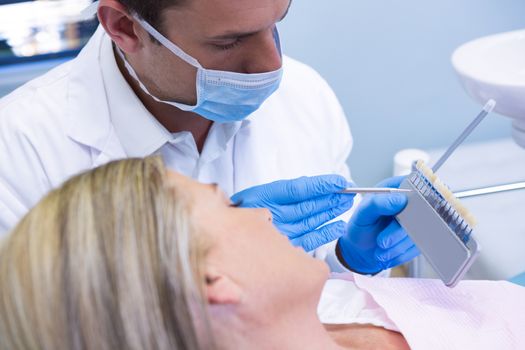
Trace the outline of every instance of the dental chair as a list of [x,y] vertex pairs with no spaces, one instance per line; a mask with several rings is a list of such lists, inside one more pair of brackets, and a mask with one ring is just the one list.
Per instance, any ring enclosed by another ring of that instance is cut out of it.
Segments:
[[523,286],[525,286],[525,272],[524,272],[510,279],[509,281],[516,284]]

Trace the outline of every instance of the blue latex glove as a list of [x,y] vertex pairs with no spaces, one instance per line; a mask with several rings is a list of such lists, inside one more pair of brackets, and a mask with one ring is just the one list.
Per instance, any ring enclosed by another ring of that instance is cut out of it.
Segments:
[[[407,203],[407,197],[403,194],[377,194],[365,196],[354,213],[348,224],[348,232],[338,240],[338,249],[340,254],[348,267],[357,272],[364,274],[375,274],[385,269],[393,267],[409,261],[419,255],[419,251],[407,234],[393,217],[404,209]],[[398,187],[405,177],[393,177],[385,180],[376,186],[380,187]]]
[[306,251],[311,251],[342,236],[346,231],[346,223],[342,221],[331,223],[320,228],[319,227],[350,209],[353,203],[353,195],[336,193],[350,186],[344,177],[337,175],[325,175],[312,177],[303,177],[292,180],[283,180],[250,188],[238,193],[231,197],[232,202],[242,207],[253,208],[267,208],[272,212],[273,222],[277,229],[288,237],[293,245],[300,246]]

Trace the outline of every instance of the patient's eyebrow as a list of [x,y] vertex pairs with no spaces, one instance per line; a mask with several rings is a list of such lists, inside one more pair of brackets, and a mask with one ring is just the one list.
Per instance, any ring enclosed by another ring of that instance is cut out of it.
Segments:
[[211,183],[210,186],[212,186],[213,191],[217,193],[218,194],[220,194],[221,191],[217,183]]
[[229,206],[230,202],[230,201],[225,194],[221,189],[217,183],[211,183],[210,186],[212,186],[212,189],[216,195],[224,199]]
[[241,204],[241,202],[235,203],[233,203],[221,189],[216,182],[209,185],[212,186],[213,190],[216,194],[217,195],[224,199],[225,202],[228,206],[233,207],[239,207]]

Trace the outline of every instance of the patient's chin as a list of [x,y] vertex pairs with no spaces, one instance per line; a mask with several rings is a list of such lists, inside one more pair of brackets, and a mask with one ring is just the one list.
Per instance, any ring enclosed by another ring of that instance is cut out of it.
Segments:
[[321,291],[327,279],[329,278],[330,272],[329,266],[322,260],[318,259],[316,259],[312,257],[311,259],[312,259],[314,263],[312,268],[312,272],[310,278],[316,285]]
[[319,268],[322,272],[325,280],[328,278],[330,273],[330,269],[328,265],[325,261],[319,259],[315,259],[319,266]]

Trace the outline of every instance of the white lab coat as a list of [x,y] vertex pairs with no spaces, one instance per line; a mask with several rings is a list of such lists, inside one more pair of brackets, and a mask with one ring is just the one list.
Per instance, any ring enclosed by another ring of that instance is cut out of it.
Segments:
[[[113,127],[107,101],[112,97],[111,91],[106,91],[101,75],[101,69],[98,58],[98,48],[103,40],[110,40],[100,27],[77,58],[52,70],[43,76],[32,81],[0,100],[0,236],[5,233],[40,199],[51,189],[57,187],[65,180],[75,174],[101,165],[112,160],[127,157]],[[349,177],[349,170],[346,164],[352,145],[352,140],[348,124],[342,109],[335,95],[326,82],[311,68],[285,56],[283,80],[278,91],[267,100],[260,109],[251,115],[235,136],[235,149],[233,162],[234,180],[232,193],[255,185],[282,179],[333,173]],[[320,253],[321,258],[325,258],[327,253]]]

